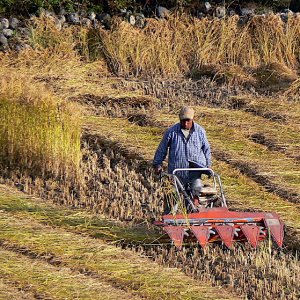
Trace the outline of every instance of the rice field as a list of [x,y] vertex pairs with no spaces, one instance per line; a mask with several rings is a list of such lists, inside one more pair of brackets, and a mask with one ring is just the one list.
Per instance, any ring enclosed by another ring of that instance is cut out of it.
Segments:
[[[241,299],[236,293],[246,293],[251,298],[259,299],[263,294],[268,298],[274,295],[283,298],[296,299],[299,287],[298,275],[299,269],[298,259],[290,255],[277,252],[270,253],[266,244],[257,251],[246,250],[238,247],[231,251],[225,251],[219,248],[209,248],[203,252],[198,248],[177,252],[172,248],[166,248],[149,242],[157,239],[157,235],[145,227],[143,240],[136,235],[136,228],[128,227],[99,215],[91,217],[90,213],[80,209],[74,210],[47,203],[40,199],[27,196],[2,185],[0,201],[0,223],[3,229],[0,235],[2,257],[5,262],[0,268],[5,279],[16,284],[22,290],[27,284],[31,284],[31,292],[47,293],[57,299],[63,299],[61,295],[77,295],[83,299],[93,299],[92,292],[100,291],[110,299],[118,296],[125,297],[146,297],[152,299],[171,299],[178,297],[185,299]],[[80,289],[76,290],[76,280],[81,280]],[[91,294],[84,296],[92,284]],[[254,294],[251,286],[257,285],[257,290]],[[127,243],[119,239],[127,235]],[[183,269],[188,275],[183,275],[179,268]],[[124,246],[120,247],[112,246],[119,243]],[[151,262],[148,258],[152,258],[156,262]],[[58,279],[61,284],[55,286]],[[285,282],[284,288],[279,282]],[[23,261],[21,268],[19,259]],[[246,282],[245,277],[249,283],[243,286]],[[262,278],[258,274],[265,274]],[[220,286],[224,288],[221,293]]]
[[[117,237],[108,224],[113,224],[117,229],[122,230],[118,224],[104,218],[95,217],[93,222],[97,222],[97,227],[92,228],[90,215],[85,212],[68,209],[63,210],[69,215],[61,214],[59,206],[47,205],[39,199],[30,198],[1,186],[1,211],[0,216],[2,227],[0,240],[1,256],[1,276],[14,283],[22,290],[29,286],[31,291],[46,297],[58,299],[65,299],[66,297],[82,299],[98,299],[98,294],[107,299],[115,299],[119,297],[126,299],[140,299],[144,298],[157,299],[172,299],[178,295],[185,299],[239,299],[231,294],[221,293],[218,288],[207,287],[207,282],[201,283],[188,277],[176,268],[164,268],[146,258],[144,254],[114,246],[95,238],[95,229],[108,237],[107,241],[117,242]],[[58,225],[56,213],[60,215],[61,223]],[[77,224],[71,221],[77,219]],[[106,222],[106,226],[100,225]]]
[[23,172],[27,172],[32,175],[37,175],[46,177],[50,175],[60,177],[58,176],[74,177],[79,170],[79,164],[81,159],[80,144],[81,127],[79,115],[75,113],[77,109],[75,105],[65,103],[56,97],[43,86],[34,82],[25,76],[18,74],[18,72],[2,74],[1,80],[0,93],[1,104],[0,108],[1,118],[1,126],[0,143],[1,147],[0,162],[2,168],[19,169]]
[[[298,252],[300,248],[300,170],[299,161],[300,139],[300,110],[297,72],[299,35],[296,17],[283,24],[272,15],[263,20],[255,18],[243,28],[236,19],[192,21],[177,19],[151,22],[145,31],[131,28],[128,24],[116,21],[113,31],[90,31],[70,27],[59,33],[47,19],[35,20],[31,30],[31,48],[19,53],[0,54],[0,109],[1,115],[0,148],[0,299],[101,299],[162,299],[299,299],[300,285]],[[286,225],[283,251],[275,248],[270,239],[255,251],[237,244],[233,251],[211,245],[204,250],[196,246],[186,247],[180,252],[168,243],[166,235],[153,227],[152,221],[162,216],[165,190],[152,170],[151,160],[165,130],[177,121],[177,113],[183,104],[194,105],[197,120],[206,130],[212,147],[213,167],[221,176],[230,209],[242,211],[273,211],[279,214]],[[186,48],[186,39],[191,41]]]

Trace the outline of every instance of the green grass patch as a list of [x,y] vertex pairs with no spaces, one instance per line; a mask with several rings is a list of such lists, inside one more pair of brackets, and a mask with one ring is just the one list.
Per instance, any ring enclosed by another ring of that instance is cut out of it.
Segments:
[[[197,108],[197,116],[201,124],[202,120],[207,124],[211,120],[214,125],[217,121],[220,126],[235,128],[237,132],[245,137],[250,137],[254,134],[260,134],[264,136],[266,141],[265,142],[266,146],[268,146],[268,140],[271,147],[283,148],[284,152],[293,157],[299,155],[300,147],[300,136],[299,134],[300,126],[299,122],[292,121],[291,123],[275,122],[267,119],[261,116],[256,116],[244,111],[232,110],[221,108],[210,108],[203,106]],[[293,110],[297,109],[295,103],[295,107]],[[275,114],[274,110],[272,114]]]
[[150,158],[153,154],[153,150],[157,145],[161,138],[162,129],[157,127],[143,127],[133,124],[126,119],[116,118],[98,117],[93,116],[89,117],[86,117],[84,121],[84,127],[90,132],[101,133],[102,136],[117,142],[123,142],[127,140],[129,141],[126,144],[126,148],[130,149],[134,152],[139,152],[146,156],[144,157]]
[[[289,101],[287,97],[282,96],[279,94],[275,96],[267,98],[268,97],[254,97],[246,95],[242,95],[234,96],[230,97],[231,105],[235,106],[239,109],[253,113],[263,117],[266,119],[277,120],[278,123],[286,124],[292,128],[298,129],[294,131],[298,132],[300,126],[299,121],[300,109],[300,105],[297,100],[293,101]],[[268,125],[268,130],[271,129]],[[275,128],[277,126],[274,122]],[[300,82],[299,78],[297,82]],[[292,132],[288,132],[289,135]]]

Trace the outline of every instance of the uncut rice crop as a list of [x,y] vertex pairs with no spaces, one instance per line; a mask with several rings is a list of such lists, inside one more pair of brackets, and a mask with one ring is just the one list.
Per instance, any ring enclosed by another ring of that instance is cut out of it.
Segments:
[[75,105],[67,104],[50,93],[42,84],[38,84],[29,79],[16,73],[9,73],[1,76],[0,95],[0,108],[1,114],[0,137],[0,160],[3,167],[12,170],[22,170],[30,174],[43,176],[49,174],[56,176],[60,176],[74,177],[78,170],[81,157],[80,146],[80,123]]
[[[149,20],[148,25],[142,30],[133,28],[125,22],[117,22],[111,31],[100,31],[94,33],[98,35],[99,45],[102,49],[109,67],[115,73],[119,75],[158,75],[169,76],[186,74],[193,70],[215,65],[225,66],[230,65],[238,65],[244,68],[256,68],[260,66],[275,63],[281,64],[290,68],[296,68],[299,60],[299,24],[300,20],[299,16],[291,17],[285,24],[278,15],[270,15],[265,17],[256,16],[244,24],[236,15],[225,19],[205,19],[201,20],[183,17],[173,17],[166,20]],[[227,76],[239,76],[244,72],[235,68],[230,71]]]
[[43,16],[40,18],[34,18],[30,25],[29,23],[30,32],[29,41],[31,45],[37,53],[43,54],[43,60],[48,52],[49,58],[57,56],[65,60],[70,59],[74,59],[77,55],[76,51],[73,50],[76,45],[76,41],[80,40],[81,33],[80,29],[75,32],[75,27],[67,27],[62,30],[56,26],[54,18]]
[[[114,20],[111,30],[95,29],[90,29],[77,26],[57,27],[55,20],[44,16],[35,19],[28,25],[31,31],[29,42],[33,48],[22,52],[13,58],[18,62],[26,60],[30,65],[42,62],[50,69],[59,65],[62,60],[69,65],[71,61],[78,63],[80,59],[85,62],[92,61],[97,62],[100,71],[105,73],[107,68],[116,75],[134,76],[169,77],[188,75],[192,77],[196,74],[209,76],[229,82],[252,83],[261,83],[261,77],[274,78],[273,73],[284,69],[288,80],[294,80],[298,77],[294,71],[298,66],[299,61],[300,29],[300,16],[290,16],[286,22],[281,21],[280,16],[272,14],[264,17],[256,16],[245,21],[236,16],[220,19],[197,19],[185,16],[177,16],[171,17],[167,20],[147,20],[147,26],[143,29],[136,28],[118,18]],[[277,66],[274,71],[270,66]],[[41,69],[46,67],[40,64]]]

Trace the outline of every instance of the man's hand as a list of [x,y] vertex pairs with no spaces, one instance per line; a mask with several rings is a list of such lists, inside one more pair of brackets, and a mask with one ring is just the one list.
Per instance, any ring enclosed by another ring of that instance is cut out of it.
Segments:
[[[207,174],[208,178],[211,178],[212,177],[212,173],[208,171]],[[207,166],[207,168],[211,169],[211,166]]]
[[158,165],[160,166],[155,166],[155,173],[156,175],[160,175],[162,172],[162,166]]

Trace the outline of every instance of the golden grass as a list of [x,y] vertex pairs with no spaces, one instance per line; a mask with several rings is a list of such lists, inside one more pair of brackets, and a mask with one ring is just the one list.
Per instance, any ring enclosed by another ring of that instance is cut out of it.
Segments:
[[[57,296],[66,288],[66,294],[70,292],[70,285],[75,284],[75,279],[83,277],[83,294],[89,279],[85,276],[77,274],[79,270],[85,274],[92,272],[95,283],[94,288],[99,288],[99,281],[103,284],[104,294],[106,289],[105,283],[110,283],[135,295],[152,299],[218,299],[235,299],[234,295],[228,294],[228,289],[243,295],[251,295],[251,299],[260,299],[265,296],[268,300],[275,295],[283,295],[288,299],[296,299],[299,282],[297,279],[299,267],[299,261],[291,255],[275,252],[271,254],[266,244],[256,251],[246,251],[238,247],[232,252],[224,251],[218,248],[209,247],[203,252],[196,248],[190,252],[185,250],[180,252],[159,248],[151,248],[143,253],[152,257],[164,265],[183,267],[190,277],[184,275],[177,269],[160,267],[134,252],[117,248],[78,233],[82,232],[94,236],[94,229],[89,226],[68,229],[75,230],[77,234],[62,229],[64,223],[68,223],[71,215],[75,217],[76,213],[68,208],[63,209],[68,212],[66,216],[60,215],[60,208],[52,206],[50,212],[41,200],[30,198],[3,187],[1,191],[1,205],[0,224],[3,229],[0,233],[3,247],[15,251],[21,250],[40,260],[23,258],[24,264],[19,260],[20,256],[13,253],[1,250],[5,261],[0,268],[4,269],[9,278],[17,279],[37,287],[39,291],[46,292],[52,296],[55,291]],[[64,274],[63,284],[49,287],[43,282],[44,278],[49,278],[49,285],[53,282],[55,273]],[[208,280],[215,285],[226,283],[228,288],[220,290],[209,285]],[[46,265],[45,261],[51,261],[59,263],[61,267],[53,268]],[[61,224],[55,223],[55,210],[60,216]],[[25,267],[28,261],[32,264],[29,270]],[[67,272],[70,267],[72,271],[72,279]],[[200,281],[195,281],[191,277],[196,277]],[[30,274],[24,278],[25,271]],[[52,221],[57,227],[53,227]],[[251,288],[255,285],[256,289]]]
[[[80,27],[68,27],[60,30],[56,27],[53,19],[44,17],[43,18],[35,19],[30,26],[31,34],[28,42],[31,44],[32,48],[26,49],[17,53],[12,52],[4,54],[0,54],[0,64],[1,72],[16,71],[34,79],[36,81],[40,81],[45,82],[48,88],[60,97],[64,98],[68,98],[71,89],[76,96],[76,91],[82,93],[89,89],[89,82],[93,82],[99,78],[99,74],[103,77],[108,75],[107,68],[104,61],[90,62],[87,57],[87,40],[88,30]],[[110,85],[106,84],[107,88]]]
[[46,73],[50,78],[53,73],[57,77],[65,73],[72,68],[75,70],[74,66],[79,67],[80,65],[80,55],[74,49],[76,42],[80,35],[80,31],[75,34],[74,29],[70,27],[61,31],[56,28],[54,20],[44,17],[39,19],[35,19],[29,28],[31,33],[28,42],[33,47],[16,53],[12,52],[1,57],[1,67],[18,69],[32,77],[36,75],[42,76]]
[[295,80],[286,91],[285,94],[287,96],[294,96],[294,95],[298,96],[298,100],[299,99],[300,91],[300,80],[299,78]]
[[1,77],[0,96],[1,124],[0,137],[1,151],[0,149],[1,165],[10,169],[19,169],[27,171],[31,174],[52,174],[56,176],[61,175],[73,177],[78,170],[81,157],[80,146],[80,119],[77,111],[77,106],[73,104],[68,104],[56,97],[46,89],[42,84],[38,84],[32,80],[15,72],[5,74],[0,71]]
[[[257,74],[257,80],[261,83],[282,79],[283,74],[278,74],[285,69],[285,78],[295,78],[295,74],[292,70],[297,68],[299,61],[299,27],[300,17],[290,17],[286,25],[277,15],[270,15],[266,17],[255,17],[245,25],[239,25],[239,18],[235,16],[224,19],[195,19],[185,16],[177,16],[171,17],[167,20],[157,20],[149,19],[145,29],[138,29],[133,27],[125,21],[115,20],[112,30],[90,30],[79,27],[69,27],[59,30],[51,18],[44,17],[34,20],[31,26],[31,33],[30,42],[34,50],[24,51],[30,54],[34,61],[38,60],[46,65],[58,65],[59,61],[75,61],[79,58],[85,61],[96,61],[103,74],[107,72],[108,67],[114,74],[130,76],[164,76],[168,77],[185,75],[198,70],[205,70],[209,66],[218,70],[217,74],[229,82],[254,82],[251,73]],[[21,52],[20,57],[25,57]]]
[[87,233],[93,237],[99,238],[103,241],[110,243],[126,242],[130,243],[132,242],[138,244],[151,242],[159,237],[156,233],[150,232],[146,226],[135,226],[114,220],[109,219],[100,213],[93,214],[93,212],[81,209],[72,209],[57,205],[50,202],[46,202],[38,198],[26,195],[13,189],[3,185],[0,185],[0,210],[4,210],[12,213],[16,216],[18,215],[25,218],[33,218],[43,224],[55,226],[77,233]]
[[271,89],[275,89],[280,90],[288,86],[296,80],[297,76],[296,72],[290,69],[282,64],[278,63],[268,63],[270,64],[260,66],[255,70],[253,75],[257,81],[256,83],[260,88],[267,89],[265,88]]
[[103,280],[92,278],[71,270],[66,267],[56,267],[51,265],[44,261],[31,259],[20,254],[15,253],[11,251],[0,249],[0,265],[1,275],[11,280],[16,282],[16,286],[20,289],[29,287],[29,290],[32,290],[43,299],[51,298],[60,299],[88,299],[93,300],[98,298],[100,293],[105,299],[140,299],[132,294],[115,288]]
[[[266,191],[264,187],[244,175],[238,170],[226,163],[214,159],[213,162],[215,171],[220,174],[224,185],[225,193],[229,200],[230,205],[235,208],[242,210],[246,208],[251,208],[260,211],[273,211],[279,213],[287,225],[296,229],[300,235],[299,205],[292,204],[273,194]],[[101,117],[93,117],[85,121],[88,130],[103,137],[114,141],[124,145],[124,149],[130,149],[135,152],[142,154],[145,159],[151,161],[158,145],[162,137],[162,134],[165,129],[161,127],[141,127],[131,123],[124,119]]]
[[38,50],[51,49],[53,52],[53,56],[61,55],[65,55],[67,59],[73,58],[75,54],[73,50],[75,45],[74,40],[74,27],[67,27],[62,31],[55,25],[55,21],[53,18],[49,18],[45,16],[40,16],[42,17],[33,19],[30,28],[31,32],[29,39],[32,47]]
[[[92,272],[100,277],[104,281],[113,283],[117,286],[140,297],[148,297],[152,299],[173,299],[179,295],[183,299],[235,299],[226,292],[221,294],[207,284],[198,282],[186,276],[177,269],[163,268],[129,250],[124,250],[102,243],[101,241],[62,230],[58,228],[53,228],[49,226],[41,225],[32,218],[28,218],[14,217],[13,215],[1,212],[0,215],[0,224],[6,227],[0,234],[3,244],[13,248],[22,247],[42,258],[46,259],[49,253],[64,265],[75,270],[85,270],[87,273]],[[13,276],[14,272],[12,272],[8,275]],[[39,275],[37,279],[43,280]]]

